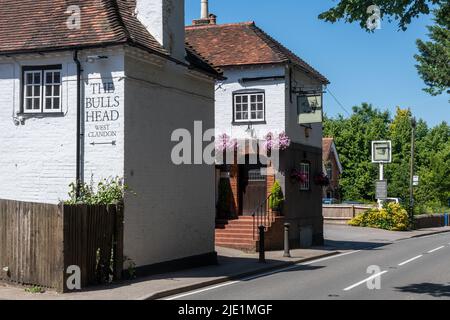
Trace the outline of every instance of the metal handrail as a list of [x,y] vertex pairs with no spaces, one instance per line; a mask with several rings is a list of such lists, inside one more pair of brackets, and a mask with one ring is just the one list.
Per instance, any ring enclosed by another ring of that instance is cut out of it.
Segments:
[[274,214],[271,209],[270,211],[269,205],[269,201],[272,196],[272,194],[270,194],[265,201],[256,208],[255,211],[252,215],[253,219],[253,239],[256,240],[259,233],[258,232],[258,227],[263,226],[267,229],[271,226],[275,219],[274,218]]

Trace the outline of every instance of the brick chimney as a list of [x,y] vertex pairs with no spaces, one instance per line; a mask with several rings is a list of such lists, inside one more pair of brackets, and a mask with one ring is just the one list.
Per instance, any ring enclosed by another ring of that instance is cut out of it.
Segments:
[[173,57],[179,60],[184,61],[186,55],[185,48],[185,29],[184,25],[185,11],[185,5],[184,0],[128,0],[132,3],[135,3],[135,14],[137,18],[147,29],[150,33],[171,55]]
[[215,25],[217,22],[217,16],[213,14],[209,14],[209,5],[208,0],[201,0],[201,18],[196,20],[193,20],[193,25],[195,26],[208,25]]

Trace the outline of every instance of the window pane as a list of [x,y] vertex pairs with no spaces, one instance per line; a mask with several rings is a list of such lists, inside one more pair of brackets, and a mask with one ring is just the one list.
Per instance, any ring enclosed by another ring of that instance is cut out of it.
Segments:
[[251,118],[252,120],[256,120],[257,119],[256,112],[251,112]]
[[256,102],[256,98],[257,99],[256,95],[252,95],[251,98],[251,102]]
[[257,109],[257,105],[254,103],[252,103],[251,106],[251,111],[256,111]]
[[51,72],[47,72],[46,75],[46,83],[49,84],[53,83],[53,76],[52,78],[53,73]]
[[242,105],[238,104],[236,106],[236,112],[241,112],[242,110]]
[[29,97],[33,95],[33,87],[31,86],[26,86],[26,96]]
[[40,84],[41,82],[41,74],[39,73],[34,73],[34,84]]
[[236,96],[236,103],[241,103],[242,101],[242,97],[240,96]]
[[53,101],[53,109],[59,109],[60,105],[60,99],[58,98],[54,98]]
[[53,88],[54,92],[53,90],[53,95],[59,97],[60,95],[60,85],[57,85],[53,86],[54,90]]
[[242,100],[244,103],[248,103],[248,96],[244,96],[243,95]]
[[263,102],[263,95],[261,94],[257,96],[257,101],[259,102]]
[[34,86],[34,95],[35,97],[39,97],[40,95],[40,86]]
[[54,72],[54,83],[59,84],[61,81],[61,77],[60,72]]
[[248,111],[248,104],[243,104],[242,107],[243,112],[244,111]]
[[265,119],[264,118],[264,113],[262,111],[258,111],[260,112],[257,112],[257,118],[261,120]]
[[52,86],[50,85],[46,85],[45,90],[45,95],[48,96],[52,96]]
[[242,116],[243,121],[244,119],[248,119],[248,112],[244,112],[243,111]]
[[236,120],[242,120],[242,113],[238,112],[240,113],[236,113]]
[[34,98],[33,109],[35,110],[39,110],[40,108],[40,99],[38,98]]
[[28,73],[26,76],[26,84],[32,84],[33,82],[33,75],[32,73]]
[[259,111],[263,111],[264,109],[264,104],[260,103],[258,103],[257,106],[257,110]]
[[33,100],[31,98],[27,98],[26,101],[26,110],[32,110],[32,104]]
[[45,101],[45,109],[52,109],[52,99],[50,98],[46,98]]

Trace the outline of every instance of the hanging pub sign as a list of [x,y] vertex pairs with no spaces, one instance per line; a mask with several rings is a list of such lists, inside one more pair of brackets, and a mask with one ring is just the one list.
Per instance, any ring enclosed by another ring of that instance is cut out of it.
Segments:
[[298,124],[305,124],[322,123],[323,119],[323,95],[322,90],[316,90],[300,91],[297,97],[297,102]]
[[372,144],[372,163],[391,163],[392,161],[392,145],[391,141],[373,141]]

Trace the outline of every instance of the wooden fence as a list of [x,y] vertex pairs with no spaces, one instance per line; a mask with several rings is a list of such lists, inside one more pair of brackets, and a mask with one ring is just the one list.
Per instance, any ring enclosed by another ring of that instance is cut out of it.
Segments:
[[27,285],[34,285],[55,289],[61,292],[67,291],[66,283],[69,276],[67,270],[69,266],[78,266],[81,271],[81,282],[82,288],[95,284],[104,282],[112,278],[119,279],[122,273],[123,255],[123,206],[54,205],[22,202],[0,199],[0,280]]
[[334,224],[345,224],[357,215],[362,214],[373,206],[353,205],[323,205],[323,215],[325,223]]

